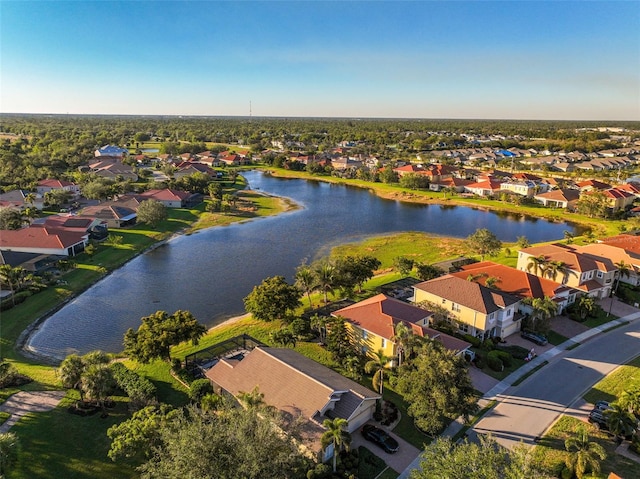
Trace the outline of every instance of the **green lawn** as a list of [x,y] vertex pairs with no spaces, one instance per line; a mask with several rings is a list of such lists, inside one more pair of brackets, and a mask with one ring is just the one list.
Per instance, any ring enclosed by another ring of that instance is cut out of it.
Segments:
[[562,416],[540,440],[534,449],[533,460],[551,474],[557,474],[564,463],[566,455],[564,444],[565,439],[576,435],[583,427],[588,430],[592,440],[597,442],[603,446],[607,453],[607,458],[601,463],[601,473],[596,477],[604,479],[610,472],[614,472],[624,478],[635,478],[640,477],[640,464],[625,457],[615,453],[616,445],[611,436],[597,430],[588,423],[569,416]]
[[546,336],[550,344],[557,345],[559,345],[563,343],[569,339],[569,338],[566,337],[552,330],[551,329]]
[[583,396],[586,401],[593,404],[599,400],[615,401],[623,391],[636,388],[640,388],[640,356],[628,363],[617,368],[599,382],[589,391]]

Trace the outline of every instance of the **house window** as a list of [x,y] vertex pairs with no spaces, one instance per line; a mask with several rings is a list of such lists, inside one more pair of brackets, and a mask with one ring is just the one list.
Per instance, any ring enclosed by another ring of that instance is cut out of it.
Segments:
[[602,278],[603,277],[603,273],[600,271],[597,272],[597,277],[600,278]]
[[443,298],[441,302],[443,303],[441,304],[446,304],[446,299]]
[[511,316],[512,315],[512,311],[513,310],[509,309],[506,312],[506,316],[507,318]]
[[459,323],[458,326],[458,328],[461,332],[468,333],[469,327],[467,324],[463,323]]
[[386,347],[386,339],[384,338],[382,338],[381,343],[381,347],[384,348]]
[[367,338],[367,332],[366,330],[362,330],[362,338],[366,340]]
[[451,309],[452,311],[459,312],[460,310],[460,308],[458,304],[452,302]]

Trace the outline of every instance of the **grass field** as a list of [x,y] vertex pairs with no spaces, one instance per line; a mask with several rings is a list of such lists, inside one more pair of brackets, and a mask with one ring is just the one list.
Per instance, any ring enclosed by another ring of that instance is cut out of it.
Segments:
[[640,388],[640,356],[628,363],[617,368],[599,382],[589,391],[583,396],[586,401],[593,404],[600,400],[615,401],[623,391]]

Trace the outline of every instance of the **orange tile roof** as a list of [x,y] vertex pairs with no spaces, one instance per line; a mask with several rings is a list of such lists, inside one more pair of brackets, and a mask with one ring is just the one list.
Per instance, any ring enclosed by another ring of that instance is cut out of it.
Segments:
[[581,272],[596,270],[605,271],[612,271],[616,269],[612,262],[607,259],[592,257],[586,253],[582,254],[575,248],[568,246],[555,243],[550,245],[536,246],[523,249],[520,251],[533,256],[545,256],[548,260],[555,261],[561,261],[565,263],[570,270]]
[[2,230],[2,234],[0,234],[0,248],[10,248],[23,247],[36,248],[59,249],[67,248],[83,242],[87,232],[65,231],[49,227],[36,226],[24,228],[17,230]]
[[521,297],[542,298],[546,296],[550,298],[555,297],[557,292],[566,288],[563,285],[554,281],[536,276],[530,273],[489,261],[471,264],[462,267],[462,271],[450,274],[459,278],[466,279],[471,275],[475,277],[472,279],[486,287],[486,278],[492,277],[499,278],[495,288],[510,294]]
[[627,234],[622,234],[617,236],[605,238],[602,241],[602,243],[617,247],[622,248],[629,252],[640,255],[640,236],[638,236]]

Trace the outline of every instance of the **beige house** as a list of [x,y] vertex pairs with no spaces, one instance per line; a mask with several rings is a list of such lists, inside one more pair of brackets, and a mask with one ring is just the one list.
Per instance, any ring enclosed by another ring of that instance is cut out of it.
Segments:
[[333,455],[332,446],[323,451],[319,440],[325,430],[322,424],[325,419],[343,418],[348,421],[348,431],[352,433],[372,418],[377,400],[381,399],[380,395],[289,348],[272,348],[259,346],[249,352],[237,353],[231,358],[222,358],[206,372],[206,376],[213,384],[218,393],[223,391],[236,397],[242,392],[250,392],[257,387],[265,403],[278,409],[290,418],[302,417],[306,422],[305,432],[306,440],[304,446],[325,461]]
[[538,276],[547,276],[550,263],[562,264],[564,272],[560,274],[562,283],[597,299],[608,297],[611,292],[617,269],[610,259],[592,255],[587,252],[581,252],[579,248],[560,244],[550,244],[552,245],[537,246],[520,250],[518,256],[517,269],[530,272]]
[[446,275],[435,279],[416,284],[414,288],[414,301],[418,303],[428,301],[449,311],[450,318],[454,320],[461,332],[485,339],[492,337],[498,337],[505,338],[520,330],[520,318],[518,314],[520,299],[508,293],[488,288],[476,282],[449,275]]

